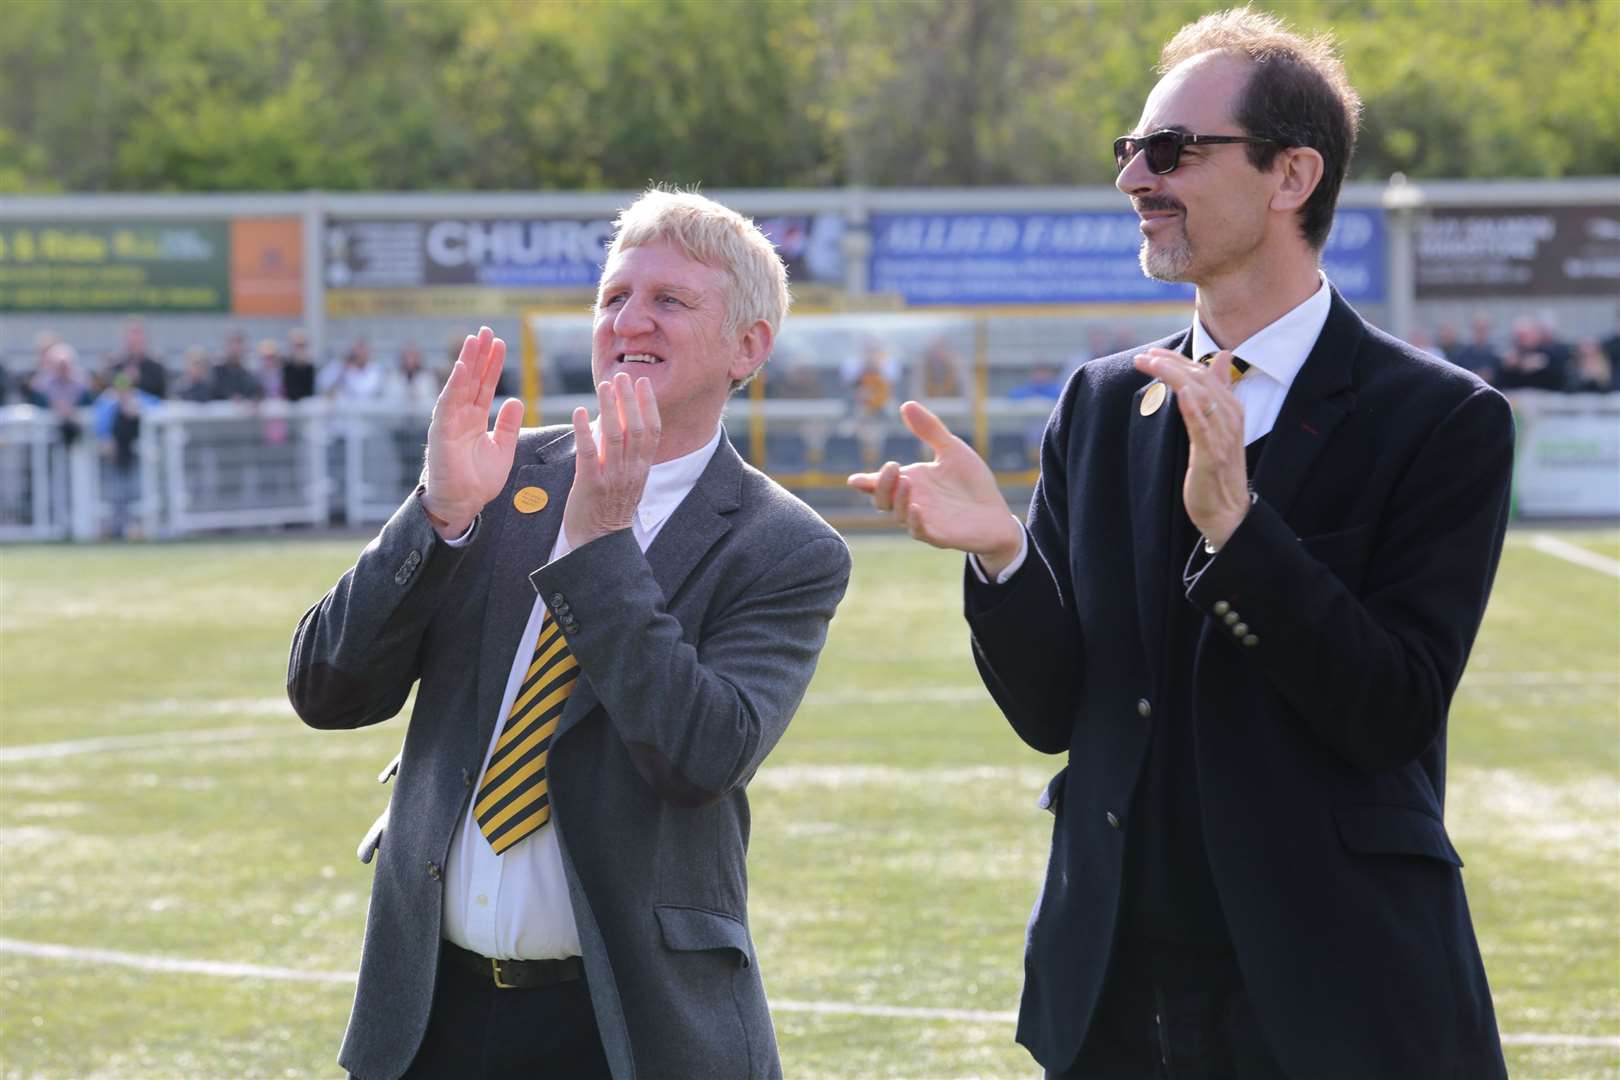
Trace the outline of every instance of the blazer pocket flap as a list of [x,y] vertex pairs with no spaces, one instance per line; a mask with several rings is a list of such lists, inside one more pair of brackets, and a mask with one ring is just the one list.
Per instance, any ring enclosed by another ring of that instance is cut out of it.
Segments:
[[386,806],[370,827],[358,846],[356,852],[357,857],[362,864],[369,864],[380,847],[383,835],[388,825],[391,806]]
[[657,904],[654,908],[666,947],[678,951],[734,950],[745,967],[750,965],[750,944],[747,929],[738,918],[704,909]]
[[1055,815],[1059,810],[1068,770],[1066,765],[1050,779],[1045,788],[1037,800],[1036,804],[1039,809],[1049,810]]
[[1422,810],[1398,806],[1369,804],[1340,807],[1335,812],[1339,835],[1348,850],[1362,854],[1401,854],[1432,858],[1460,868],[1463,862],[1448,837],[1441,820]]

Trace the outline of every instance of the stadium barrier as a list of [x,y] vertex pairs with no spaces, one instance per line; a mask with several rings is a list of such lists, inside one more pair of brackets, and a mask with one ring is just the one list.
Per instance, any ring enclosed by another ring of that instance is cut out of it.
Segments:
[[[133,468],[120,469],[92,433],[90,409],[79,417],[80,434],[70,438],[58,416],[27,406],[0,407],[0,542],[87,541],[119,536],[170,539],[244,529],[373,526],[387,519],[420,480],[428,411],[395,403],[351,403],[312,399],[297,403],[167,402],[144,411]],[[899,421],[896,404],[918,386],[905,363],[890,369],[898,382],[873,410],[852,404],[848,391],[803,398],[773,396],[771,380],[787,375],[786,365],[733,399],[724,422],[739,452],[843,526],[884,522],[843,484],[846,474],[891,459],[910,461],[928,457]],[[1519,436],[1515,488],[1516,515],[1523,518],[1620,518],[1620,396],[1531,393],[1513,397]],[[1052,404],[1050,397],[1010,394],[988,364],[979,363],[965,392],[924,398],[994,466],[1012,505],[1020,507],[1034,481],[1039,435]],[[530,423],[565,423],[576,404],[595,410],[593,394],[530,395]],[[827,383],[856,368],[834,359],[807,362]],[[541,325],[545,340],[560,340],[555,326]]]

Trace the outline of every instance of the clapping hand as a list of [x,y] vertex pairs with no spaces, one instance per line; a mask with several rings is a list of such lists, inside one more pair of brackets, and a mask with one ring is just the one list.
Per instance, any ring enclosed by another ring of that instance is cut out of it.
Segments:
[[522,402],[510,397],[500,407],[492,432],[489,427],[489,411],[504,362],[507,346],[486,326],[475,335],[468,336],[434,407],[427,440],[427,478],[422,500],[441,536],[449,540],[464,534],[483,507],[501,492],[510,473],[523,414]]
[[651,381],[644,377],[633,380],[623,371],[598,384],[600,446],[593,437],[586,408],[577,408],[572,416],[576,443],[576,475],[564,510],[563,527],[570,547],[577,548],[597,538],[631,526],[659,446],[661,430],[658,408]]
[[1222,547],[1249,511],[1250,503],[1246,462],[1244,410],[1231,389],[1232,352],[1217,352],[1207,368],[1170,349],[1152,348],[1134,358],[1135,368],[1164,382],[1173,392],[1189,437],[1189,462],[1183,485],[1184,504],[1190,519],[1215,549]]
[[1023,544],[1022,525],[1009,511],[990,468],[966,442],[951,433],[944,423],[922,404],[910,400],[901,407],[901,416],[910,431],[932,449],[935,460],[902,466],[890,460],[878,472],[855,473],[848,478],[848,486],[871,496],[876,509],[889,513],[915,538],[937,547],[958,550],[977,555],[985,571],[993,577],[1014,560]]

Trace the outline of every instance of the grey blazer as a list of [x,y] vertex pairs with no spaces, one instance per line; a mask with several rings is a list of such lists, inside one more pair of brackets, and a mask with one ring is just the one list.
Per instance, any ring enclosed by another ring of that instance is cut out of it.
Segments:
[[[802,698],[849,576],[849,552],[840,537],[804,504],[741,460],[725,438],[697,483],[644,556],[629,529],[599,539],[546,566],[575,470],[571,428],[524,431],[507,488],[485,508],[471,543],[457,550],[439,541],[415,496],[407,500],[330,592],[305,614],[294,636],[288,668],[288,695],[301,718],[313,728],[354,728],[395,716],[420,679],[393,792],[388,832],[377,860],[357,992],[339,1062],[360,1077],[398,1077],[412,1061],[427,1026],[441,938],[444,864],[492,735],[502,691],[537,590],[556,614],[583,672],[549,750],[550,798],[595,1011],[615,1078],[774,1077],[782,1072],[747,919],[746,854],[750,820],[745,785],[781,736]],[[517,513],[513,494],[533,485],[550,497],[540,513]]]

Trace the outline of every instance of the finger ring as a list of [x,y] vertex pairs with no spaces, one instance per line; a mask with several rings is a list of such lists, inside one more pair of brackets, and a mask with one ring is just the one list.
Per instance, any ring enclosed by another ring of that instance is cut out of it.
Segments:
[[1213,401],[1209,401],[1201,410],[1201,415],[1206,418],[1212,416],[1217,410],[1217,404]]

